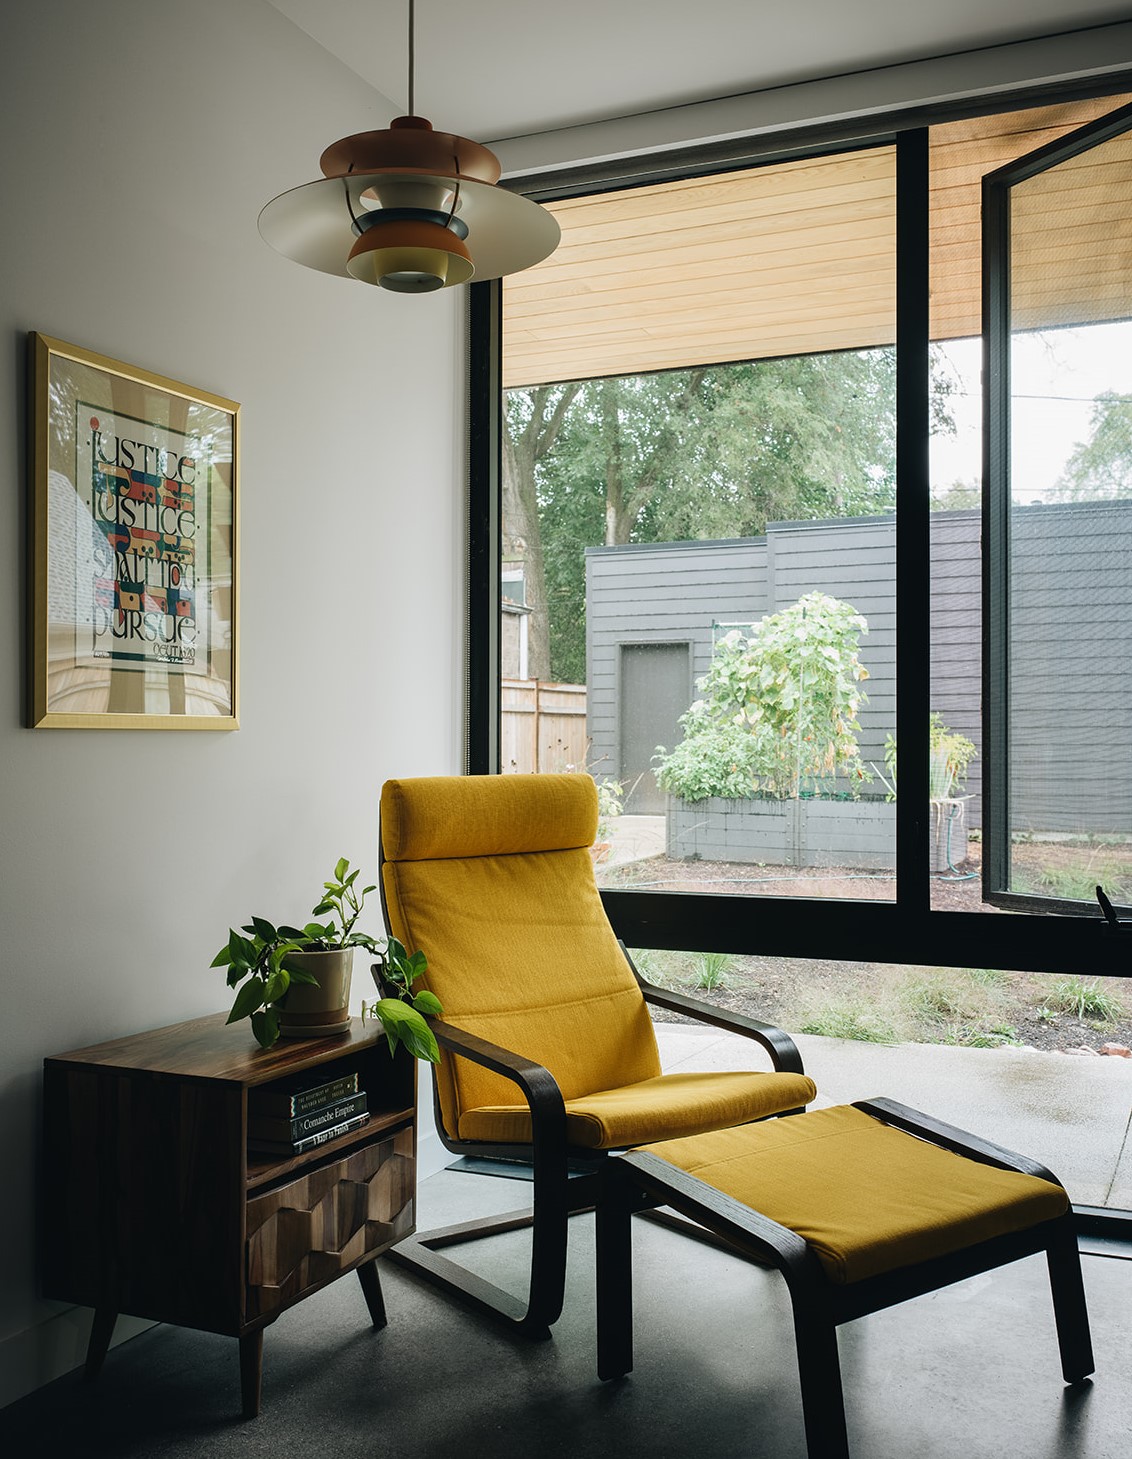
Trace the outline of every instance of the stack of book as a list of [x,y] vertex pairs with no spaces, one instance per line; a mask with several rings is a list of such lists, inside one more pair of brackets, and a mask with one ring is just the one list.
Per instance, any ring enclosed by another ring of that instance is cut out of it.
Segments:
[[264,1154],[293,1155],[317,1147],[363,1124],[368,1120],[366,1091],[359,1089],[358,1073],[354,1072],[315,1084],[306,1083],[301,1087],[278,1088],[270,1086],[250,1089],[248,1097],[248,1148]]

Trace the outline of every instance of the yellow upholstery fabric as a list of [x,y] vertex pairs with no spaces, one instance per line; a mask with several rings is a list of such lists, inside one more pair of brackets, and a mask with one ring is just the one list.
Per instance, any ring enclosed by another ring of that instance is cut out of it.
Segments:
[[[424,949],[430,968],[418,984],[440,997],[446,1021],[546,1066],[569,1103],[593,1097],[599,1105],[581,1109],[570,1127],[585,1132],[587,1146],[603,1145],[614,1126],[630,1144],[719,1125],[723,1110],[757,1108],[747,1119],[799,1106],[813,1096],[813,1083],[794,1075],[752,1074],[747,1092],[737,1094],[726,1074],[712,1098],[709,1124],[678,1095],[683,1085],[664,1080],[647,1006],[603,911],[589,851],[597,830],[597,797],[593,779],[584,775],[425,778],[387,782],[382,793],[383,890],[390,929],[409,949]],[[444,1057],[436,1075],[444,1129],[458,1138],[529,1140],[525,1101],[516,1084],[467,1060]],[[644,1088],[656,1083],[657,1089],[641,1096],[617,1094],[623,1085]]]
[[[815,1095],[815,1086],[807,1076],[792,1074],[770,1075],[755,1072],[672,1074],[567,1101],[566,1106],[569,1143],[587,1149],[615,1149],[680,1135],[687,1136],[766,1118],[788,1107],[804,1107]],[[497,1142],[523,1142],[531,1139],[531,1123],[526,1105],[471,1109],[460,1117],[459,1138]],[[784,1107],[783,1098],[793,1101]]]
[[831,1281],[844,1285],[959,1250],[998,1235],[1018,1231],[1065,1213],[1069,1202],[1063,1189],[1044,1180],[987,1166],[903,1133],[850,1106],[839,1106],[767,1123],[650,1145],[649,1151],[801,1236],[811,1245]]
[[381,803],[382,852],[388,861],[414,861],[591,847],[597,833],[598,803],[596,784],[588,774],[437,777],[385,782]]

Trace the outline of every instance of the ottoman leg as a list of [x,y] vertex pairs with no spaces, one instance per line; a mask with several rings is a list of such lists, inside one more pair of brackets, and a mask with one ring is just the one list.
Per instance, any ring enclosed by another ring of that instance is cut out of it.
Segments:
[[1047,1257],[1064,1380],[1068,1383],[1080,1382],[1094,1371],[1094,1361],[1077,1238],[1066,1217],[1063,1231],[1052,1240],[1047,1250]]
[[835,1323],[802,1293],[791,1287],[803,1412],[809,1459],[850,1459],[849,1452]]
[[619,1378],[632,1370],[633,1358],[631,1193],[628,1182],[615,1178],[610,1171],[603,1196],[595,1209],[598,1375],[602,1381]]

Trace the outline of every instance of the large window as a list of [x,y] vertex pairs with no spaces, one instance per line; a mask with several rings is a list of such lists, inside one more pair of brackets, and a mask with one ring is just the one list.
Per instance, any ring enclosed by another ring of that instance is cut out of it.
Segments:
[[[1082,1205],[1129,1205],[1122,1169],[1128,1059],[1075,1059],[1132,1044],[1132,1002],[1124,939],[1089,905],[1094,877],[1118,905],[1132,900],[1132,815],[1122,789],[1132,734],[1123,667],[1124,617],[1132,604],[1123,517],[1132,488],[1126,331],[1132,330],[1126,143],[1111,130],[1043,168],[1006,169],[1112,111],[1119,99],[1101,97],[944,121],[823,152],[556,200],[563,248],[537,270],[474,292],[472,691],[473,770],[589,769],[600,786],[601,820],[593,854],[609,917],[651,975],[784,1023],[807,1040],[826,1097],[855,1097],[875,1084],[1048,1159]],[[1012,189],[1009,229],[991,226],[990,313],[1002,338],[990,348],[995,399],[986,415],[982,187],[989,173]],[[1000,506],[988,516],[983,489],[989,457]],[[1070,1111],[1069,1084],[1096,1117]],[[1081,1146],[1073,1132],[1088,1117],[1093,1139]]]
[[[1123,974],[1122,940],[1096,917],[1005,916],[982,899],[996,823],[1018,874],[1058,879],[1068,832],[1034,810],[1053,789],[1080,810],[1087,752],[1072,717],[1109,735],[1095,769],[1112,778],[1130,718],[1077,647],[1016,657],[1032,720],[1010,743],[1031,755],[1011,782],[1012,825],[991,814],[1005,762],[985,719],[983,587],[1026,582],[1021,561],[986,569],[982,499],[981,185],[983,177],[1114,108],[1103,96],[877,135],[846,150],[753,161],[749,166],[553,199],[565,241],[546,265],[473,292],[473,418],[472,769],[589,769],[602,787],[601,879],[610,916],[631,945],[968,966],[974,938],[983,964],[1025,972]],[[1091,415],[1111,395],[1110,425],[1126,384],[1114,376],[1029,382],[1036,417],[1050,430],[1068,392],[1087,397],[1061,428],[1062,468],[1090,445]],[[1077,816],[1085,853],[1060,880],[1101,872],[1121,901],[1125,828],[1108,808]],[[1097,579],[1074,605],[1066,535],[1055,533],[1058,558],[1042,589],[1093,635],[1113,592]],[[1036,358],[1064,357],[1071,335],[1063,316],[1025,320]],[[1069,704],[1069,660],[1094,699]],[[1095,329],[1123,328],[1110,298]],[[1096,718],[1096,695],[1106,699],[1111,732]],[[1113,512],[1116,500],[1065,505]],[[1037,746],[1031,725],[1035,706],[1045,715]]]

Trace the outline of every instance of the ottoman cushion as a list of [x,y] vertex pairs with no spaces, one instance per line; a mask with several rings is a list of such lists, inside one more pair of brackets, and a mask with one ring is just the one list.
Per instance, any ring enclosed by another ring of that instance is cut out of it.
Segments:
[[650,1144],[648,1151],[799,1235],[810,1244],[831,1281],[844,1285],[961,1250],[993,1237],[1022,1230],[1062,1215],[1069,1207],[1064,1189],[1036,1177],[994,1168],[906,1134],[851,1106],[837,1106],[762,1123]]

